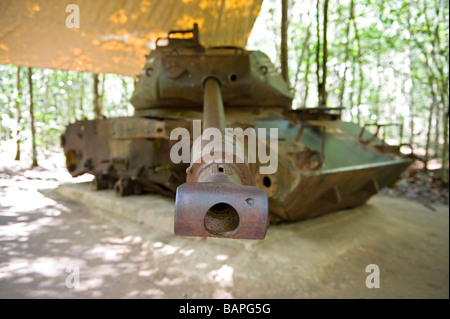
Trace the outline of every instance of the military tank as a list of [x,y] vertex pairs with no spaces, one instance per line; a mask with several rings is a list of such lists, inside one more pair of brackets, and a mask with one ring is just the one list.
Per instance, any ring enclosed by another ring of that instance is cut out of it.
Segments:
[[382,188],[393,183],[411,162],[410,158],[400,153],[400,145],[388,145],[380,135],[385,125],[374,124],[376,131],[374,135],[365,127],[341,120],[341,108],[320,107],[293,109],[289,87],[266,55],[259,51],[248,51],[239,47],[225,46],[206,48],[200,44],[198,27],[195,23],[192,30],[171,31],[166,38],[156,40],[156,49],[149,54],[144,68],[138,77],[134,93],[130,101],[135,108],[135,116],[78,121],[69,125],[61,138],[68,170],[73,177],[88,173],[94,175],[92,190],[114,189],[118,196],[147,193],[157,193],[175,197],[174,235],[187,236],[264,239],[269,223],[296,221],[363,204]]

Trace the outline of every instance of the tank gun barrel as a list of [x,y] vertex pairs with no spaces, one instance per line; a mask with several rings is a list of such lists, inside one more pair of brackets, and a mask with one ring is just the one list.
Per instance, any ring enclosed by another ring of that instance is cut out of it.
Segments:
[[[203,134],[194,142],[190,166],[187,170],[187,183],[178,186],[176,194],[174,230],[175,235],[184,236],[217,237],[255,239],[265,239],[268,223],[268,203],[267,194],[259,188],[253,185],[250,169],[243,159],[239,159],[235,148],[237,141],[224,137],[225,127],[225,116],[219,81],[213,77],[209,77],[204,81]],[[220,131],[220,140],[205,140],[205,136],[209,136]],[[226,143],[232,143],[232,148],[227,148]],[[226,149],[232,149],[233,153],[227,153]]]
[[219,81],[215,77],[210,77],[205,80],[204,85],[204,103],[203,110],[204,114],[203,117],[204,129],[209,128],[217,128],[223,132],[225,129],[225,115],[223,103],[221,94],[220,85]]

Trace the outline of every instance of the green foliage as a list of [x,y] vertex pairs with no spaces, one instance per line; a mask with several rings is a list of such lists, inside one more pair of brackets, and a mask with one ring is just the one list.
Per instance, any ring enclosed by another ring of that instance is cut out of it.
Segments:
[[[433,91],[436,96],[436,105],[443,123],[448,109],[449,53],[449,7],[447,1],[375,0],[354,0],[354,20],[351,21],[350,12],[351,0],[329,1],[328,14],[328,47],[327,80],[328,106],[333,107],[339,106],[343,87],[344,119],[362,123],[370,122],[399,123],[404,125],[404,141],[413,140],[417,147],[425,147],[427,137],[429,113],[433,111]],[[294,107],[317,107],[316,49],[317,45],[316,0],[307,1],[291,0],[289,4],[290,20],[288,34],[290,81],[292,91],[296,93]],[[269,52],[270,57],[278,64],[278,50],[274,56],[273,43],[279,43],[279,25],[281,13],[280,1],[271,0],[263,2],[263,6],[248,44],[248,48]],[[304,56],[302,61],[298,60],[309,23],[311,34],[308,45],[309,54]],[[430,127],[436,141],[442,144],[444,134],[448,128],[444,128],[445,122],[438,127]],[[320,0],[319,15],[322,22],[324,0]],[[296,70],[300,67],[299,79],[295,80]],[[305,101],[305,91],[309,92]],[[358,104],[359,93],[362,98]]]
[[[60,137],[68,124],[84,118],[94,119],[93,106],[93,79],[91,73],[80,73],[72,71],[65,71],[33,68],[32,80],[33,84],[33,97],[36,132],[36,141],[38,149],[38,153],[43,154],[52,149],[60,148]],[[12,139],[16,128],[15,113],[15,102],[19,102],[21,110],[21,130],[22,148],[29,153],[31,143],[29,105],[29,91],[27,79],[27,68],[21,68],[20,77],[20,91],[18,95],[14,96],[17,67],[12,65],[0,65],[1,84],[0,95],[0,111],[2,115],[0,125],[0,136],[2,141]],[[104,75],[103,114],[108,117],[125,116],[133,114],[133,109],[128,101],[133,91],[134,83],[133,78],[112,74]]]

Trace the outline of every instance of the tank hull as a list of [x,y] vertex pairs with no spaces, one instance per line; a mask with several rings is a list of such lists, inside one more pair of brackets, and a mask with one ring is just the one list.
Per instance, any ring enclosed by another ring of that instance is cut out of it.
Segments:
[[[248,163],[252,179],[250,183],[265,191],[268,197],[270,222],[296,221],[363,204],[372,196],[384,187],[391,185],[410,164],[412,160],[402,155],[397,148],[388,148],[384,150],[380,145],[385,145],[381,140],[374,138],[367,144],[361,137],[368,138],[372,135],[356,124],[341,121],[336,117],[319,115],[295,116],[276,109],[258,113],[239,111],[227,113],[227,127],[233,128],[278,129],[278,146],[275,154],[278,164],[274,174],[261,174],[259,168],[266,165],[260,162]],[[201,120],[201,112],[193,112],[190,117],[174,115],[163,117],[130,117],[79,121],[68,126],[62,141],[69,171],[74,177],[88,172],[96,177],[93,182],[93,189],[114,188],[118,196],[147,192],[174,196],[178,187],[187,181],[186,169],[191,165],[187,163],[173,163],[170,157],[171,148],[179,141],[170,139],[171,133],[175,128],[184,128],[193,136],[193,119]],[[320,159],[320,167],[303,160],[305,153],[318,155]]]

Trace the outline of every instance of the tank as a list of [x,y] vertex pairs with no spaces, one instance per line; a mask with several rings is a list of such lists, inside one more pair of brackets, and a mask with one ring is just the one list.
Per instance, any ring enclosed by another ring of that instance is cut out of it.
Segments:
[[[175,197],[174,235],[187,236],[263,239],[269,224],[296,221],[363,204],[382,188],[393,183],[410,164],[411,158],[400,153],[400,145],[388,145],[380,135],[386,126],[378,124],[369,124],[363,127],[341,120],[341,108],[320,107],[293,109],[289,87],[266,55],[259,51],[248,51],[242,48],[226,46],[206,48],[200,44],[198,27],[194,24],[193,30],[170,31],[168,37],[156,40],[156,48],[147,56],[145,67],[139,75],[131,101],[135,109],[134,116],[78,121],[69,125],[61,138],[68,170],[73,177],[88,173],[94,175],[92,190],[113,189],[118,196],[147,193],[157,193]],[[375,126],[375,134],[369,132],[368,125]]]

